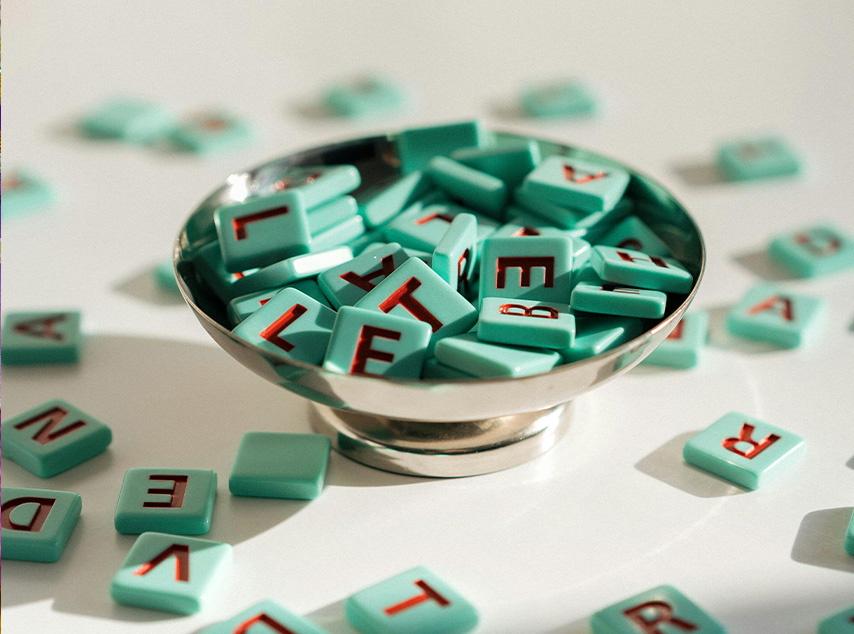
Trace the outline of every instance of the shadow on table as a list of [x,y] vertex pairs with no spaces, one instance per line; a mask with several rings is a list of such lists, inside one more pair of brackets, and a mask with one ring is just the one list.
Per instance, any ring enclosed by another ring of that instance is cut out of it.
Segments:
[[182,305],[184,301],[177,287],[173,290],[164,289],[156,282],[154,274],[156,265],[151,265],[114,284],[113,290],[135,298],[149,304],[158,305]]
[[683,433],[675,437],[643,458],[634,465],[637,470],[662,482],[696,497],[705,498],[714,498],[744,494],[745,490],[685,462],[682,453],[685,443],[700,431],[700,430]]
[[854,512],[853,507],[841,507],[813,511],[807,514],[801,522],[791,553],[791,558],[797,562],[846,572],[854,573],[854,557],[845,552],[844,541],[847,527]]
[[724,184],[730,182],[718,169],[713,160],[698,160],[686,160],[676,163],[672,168],[678,178],[688,185],[695,187],[704,187]]
[[[113,523],[114,510],[125,471],[133,467],[210,468],[218,473],[218,495],[210,532],[203,537],[236,545],[273,529],[312,502],[234,497],[228,492],[227,481],[239,440],[245,431],[310,432],[307,401],[261,379],[237,363],[216,346],[155,339],[108,336],[89,336],[80,365],[59,367],[9,366],[3,367],[4,406],[9,414],[23,411],[51,398],[62,397],[112,427],[114,441],[105,453],[46,481],[7,460],[3,470],[3,485],[77,491],[83,499],[82,516],[59,562],[51,564],[4,560],[3,609],[53,598],[56,611],[129,621],[154,621],[179,617],[114,604],[108,594],[110,582],[136,537],[116,534]],[[421,480],[376,471],[333,455],[328,482],[340,486],[384,486]]]
[[798,276],[788,269],[774,260],[769,254],[766,247],[761,247],[754,250],[738,254],[733,257],[733,261],[764,281],[775,282],[780,282],[798,279]]

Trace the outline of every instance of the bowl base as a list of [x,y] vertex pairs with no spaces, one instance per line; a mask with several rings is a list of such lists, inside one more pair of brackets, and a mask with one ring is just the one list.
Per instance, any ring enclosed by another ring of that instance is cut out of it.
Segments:
[[314,431],[331,437],[333,448],[350,459],[381,470],[407,475],[445,478],[478,475],[505,469],[527,462],[554,447],[567,431],[572,413],[572,402],[543,410],[472,421],[444,423],[397,420],[342,410],[314,403],[311,421]]

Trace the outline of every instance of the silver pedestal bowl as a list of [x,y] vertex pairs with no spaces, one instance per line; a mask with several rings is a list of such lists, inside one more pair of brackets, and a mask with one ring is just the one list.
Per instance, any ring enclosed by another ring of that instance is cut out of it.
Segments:
[[[705,251],[700,230],[686,211],[664,188],[646,176],[598,154],[548,141],[539,141],[543,157],[555,154],[592,160],[628,170],[632,177],[625,196],[633,201],[633,211],[665,242],[675,257],[694,275],[694,284],[687,296],[672,297],[664,316],[641,335],[596,357],[557,367],[548,373],[520,378],[456,380],[408,380],[336,374],[314,365],[280,359],[232,335],[224,304],[197,273],[193,258],[200,248],[217,239],[213,219],[216,209],[269,187],[296,166],[354,164],[362,174],[363,188],[387,180],[400,172],[394,134],[349,141],[296,153],[232,176],[200,205],[181,229],[174,250],[175,271],[180,291],[203,327],[226,352],[262,378],[314,401],[311,424],[317,432],[330,436],[335,449],[347,457],[376,468],[409,475],[451,477],[482,474],[521,464],[551,449],[565,433],[572,418],[571,406],[573,399],[631,369],[668,336],[693,300],[703,275]],[[490,132],[493,145],[517,142],[529,137],[501,132]]]

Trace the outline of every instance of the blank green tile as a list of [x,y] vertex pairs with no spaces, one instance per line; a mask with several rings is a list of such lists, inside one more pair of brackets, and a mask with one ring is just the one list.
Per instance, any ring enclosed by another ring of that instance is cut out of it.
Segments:
[[576,316],[576,330],[575,337],[571,346],[561,352],[565,362],[573,362],[596,356],[621,345],[641,334],[645,329],[644,322],[636,318],[600,315],[584,315],[579,312]]
[[845,549],[850,555],[854,556],[854,515],[853,513],[848,525],[845,538]]
[[7,365],[21,365],[75,363],[79,360],[83,339],[80,328],[81,316],[80,311],[54,311],[13,312],[6,315],[2,328],[2,364]]
[[80,123],[83,134],[97,138],[113,138],[136,144],[146,144],[167,136],[175,126],[176,118],[170,109],[163,105],[154,102],[126,98],[107,101],[88,114]]
[[115,512],[114,521],[116,530],[123,534],[137,534],[147,531],[158,531],[186,535],[198,535],[207,533],[210,529],[216,495],[217,473],[211,470],[198,469],[148,468],[133,468],[126,471]]
[[311,278],[328,269],[348,261],[352,258],[352,250],[346,246],[338,246],[325,251],[310,253],[285,259],[257,270],[250,274],[231,282],[230,289],[235,297],[273,288],[280,288],[291,284],[299,280]]
[[53,399],[13,417],[4,420],[2,424],[2,455],[42,478],[49,478],[66,471],[104,452],[112,441],[112,432],[108,426],[82,410],[61,399]]
[[502,180],[507,186],[510,191],[520,185],[524,178],[541,161],[541,154],[539,146],[535,141],[522,141],[493,148],[462,148],[453,152],[451,158],[463,164]]
[[322,492],[331,448],[331,441],[327,436],[312,434],[265,432],[246,432],[241,439],[229,479],[229,488],[232,494],[240,496],[310,500],[315,498]]
[[391,180],[370,188],[359,194],[359,212],[364,219],[367,227],[372,228],[378,227],[389,221],[432,189],[432,180],[420,169],[405,175],[396,176]]
[[520,106],[523,112],[530,117],[548,118],[588,116],[594,114],[596,110],[596,100],[585,84],[577,80],[568,80],[524,87],[520,95]]
[[472,209],[486,214],[493,218],[500,219],[503,215],[503,211],[508,199],[508,192],[507,185],[500,179],[443,156],[438,156],[430,160],[427,171],[434,183],[450,197],[460,201]]
[[556,352],[543,349],[527,348],[486,342],[481,340],[473,333],[444,338],[438,342],[435,349],[435,355],[440,363],[481,378],[515,377],[528,376],[547,372],[560,362],[561,356]]
[[154,280],[158,287],[173,294],[180,296],[180,292],[174,271],[172,258],[162,261],[155,266],[152,272]]
[[205,608],[213,590],[224,581],[232,560],[232,547],[228,544],[204,539],[152,532],[146,532],[138,537],[111,582],[110,593],[113,600],[120,604],[182,614],[193,614]]
[[354,80],[335,83],[328,87],[323,93],[323,102],[330,112],[340,117],[359,118],[375,116],[384,116],[405,111],[409,105],[410,99],[408,92],[404,86],[391,78],[378,75],[369,75]]
[[[60,558],[81,514],[82,502],[80,495],[72,492],[18,487],[2,487],[2,502],[2,559],[9,559],[42,562],[54,562]],[[4,450],[6,441],[4,436]]]
[[426,127],[406,130],[399,134],[397,141],[398,152],[401,164],[401,171],[405,174],[425,168],[431,159],[435,156],[448,156],[455,150],[467,147],[484,147],[486,143],[486,132],[479,120],[459,123]]

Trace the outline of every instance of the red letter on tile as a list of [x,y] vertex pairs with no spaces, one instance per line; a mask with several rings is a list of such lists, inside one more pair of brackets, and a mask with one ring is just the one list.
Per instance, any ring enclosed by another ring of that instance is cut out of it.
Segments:
[[233,634],[249,634],[249,628],[255,624],[260,623],[268,627],[278,634],[297,634],[297,633],[283,625],[271,617],[264,613],[262,613],[243,622],[234,630]]
[[378,376],[373,373],[366,372],[366,364],[369,359],[391,363],[394,359],[393,353],[375,350],[371,348],[374,337],[379,337],[397,341],[401,339],[402,333],[396,331],[365,325],[362,328],[352,364],[351,363],[350,374],[356,374]]
[[428,323],[431,327],[434,334],[444,325],[416,299],[411,294],[422,285],[421,281],[412,276],[405,284],[395,291],[384,301],[379,305],[379,309],[385,313],[389,313],[396,305],[401,305],[411,314],[421,321]]
[[[738,437],[725,439],[721,444],[725,449],[748,459],[752,459],[781,438],[773,433],[769,435],[759,443],[755,442],[751,437],[754,430],[754,426],[744,422]],[[745,453],[735,446],[740,442],[749,444],[754,448]]]
[[637,258],[633,257],[628,253],[624,251],[617,251],[617,253],[622,260],[630,262],[645,261],[651,262],[657,266],[663,268],[668,268],[667,264],[666,264],[662,258],[655,256],[649,256],[648,259],[644,258]]
[[677,324],[673,331],[668,335],[667,339],[672,339],[677,340],[682,339],[683,335],[683,321],[680,320]]
[[585,184],[592,181],[603,178],[607,175],[605,171],[601,171],[595,174],[591,173],[584,174],[580,176],[576,176],[575,169],[570,165],[564,165],[563,171],[564,171],[564,179],[578,184]]
[[[662,601],[651,601],[623,611],[625,615],[646,634],[665,634],[658,625],[668,625],[689,632],[698,630],[699,626],[673,616],[673,607]],[[648,613],[654,610],[654,615],[650,618],[644,615],[644,611]]]
[[66,315],[61,314],[53,316],[24,321],[14,325],[13,329],[15,333],[22,335],[45,339],[51,339],[57,341],[63,341],[63,334],[55,330],[55,325],[60,322],[66,320]]
[[259,334],[259,336],[286,352],[290,352],[294,348],[293,344],[280,337],[280,333],[301,316],[307,312],[307,308],[299,304],[295,304],[285,313]]
[[538,257],[497,257],[496,288],[501,289],[505,288],[506,284],[506,271],[510,268],[521,268],[520,286],[531,286],[531,272],[533,268],[545,268],[544,278],[544,287],[549,288],[554,286],[555,265],[553,256],[542,256]]
[[822,231],[818,241],[806,233],[799,234],[795,236],[795,242],[803,247],[815,256],[826,257],[833,255],[838,252],[841,246],[841,242],[838,237],[828,231]]
[[167,548],[148,562],[140,566],[133,574],[136,576],[143,576],[149,572],[158,565],[170,557],[175,556],[176,560],[176,568],[175,577],[176,581],[189,582],[189,546],[184,544],[173,544]]
[[[553,307],[545,306],[537,306],[527,307],[517,304],[505,304],[500,306],[499,310],[500,314],[505,314],[515,316],[519,316],[550,319],[558,319],[559,315],[559,311]],[[539,315],[537,311],[540,311]]]
[[15,429],[24,429],[34,424],[44,421],[46,422],[36,433],[33,437],[33,440],[40,445],[45,445],[85,426],[87,422],[79,420],[55,431],[54,430],[63,420],[67,416],[68,412],[61,408],[56,407],[39,414],[28,420],[15,425]]
[[143,503],[143,508],[178,508],[182,507],[188,481],[188,476],[184,475],[151,475],[148,480],[157,481],[171,481],[173,484],[172,488],[152,488],[148,489],[147,494],[152,495],[170,495],[170,500],[165,502],[155,501],[147,501]]
[[380,276],[385,277],[389,276],[395,269],[394,257],[391,254],[382,258],[381,263],[381,268],[378,269],[365,276],[361,276],[353,271],[350,271],[340,275],[339,277],[365,291],[370,291],[374,289],[376,285],[372,281]]
[[424,580],[418,580],[414,584],[423,590],[422,594],[417,595],[411,598],[384,609],[385,614],[392,616],[429,600],[434,600],[442,607],[450,605],[450,601],[433,589]]
[[289,210],[288,205],[233,218],[232,222],[236,241],[245,240],[248,236],[246,226],[250,223],[265,220],[274,217],[287,214]]
[[793,317],[792,304],[789,298],[781,296],[773,296],[755,305],[748,310],[748,315],[753,315],[766,310],[777,309],[779,304],[780,313],[783,319],[787,321],[792,321]]
[[[0,525],[5,530],[16,530],[28,532],[39,532],[44,524],[56,500],[52,498],[32,497],[22,497],[3,503],[0,512]],[[16,523],[11,520],[11,514],[17,507],[30,503],[38,504],[38,508],[29,523],[25,525]]]

